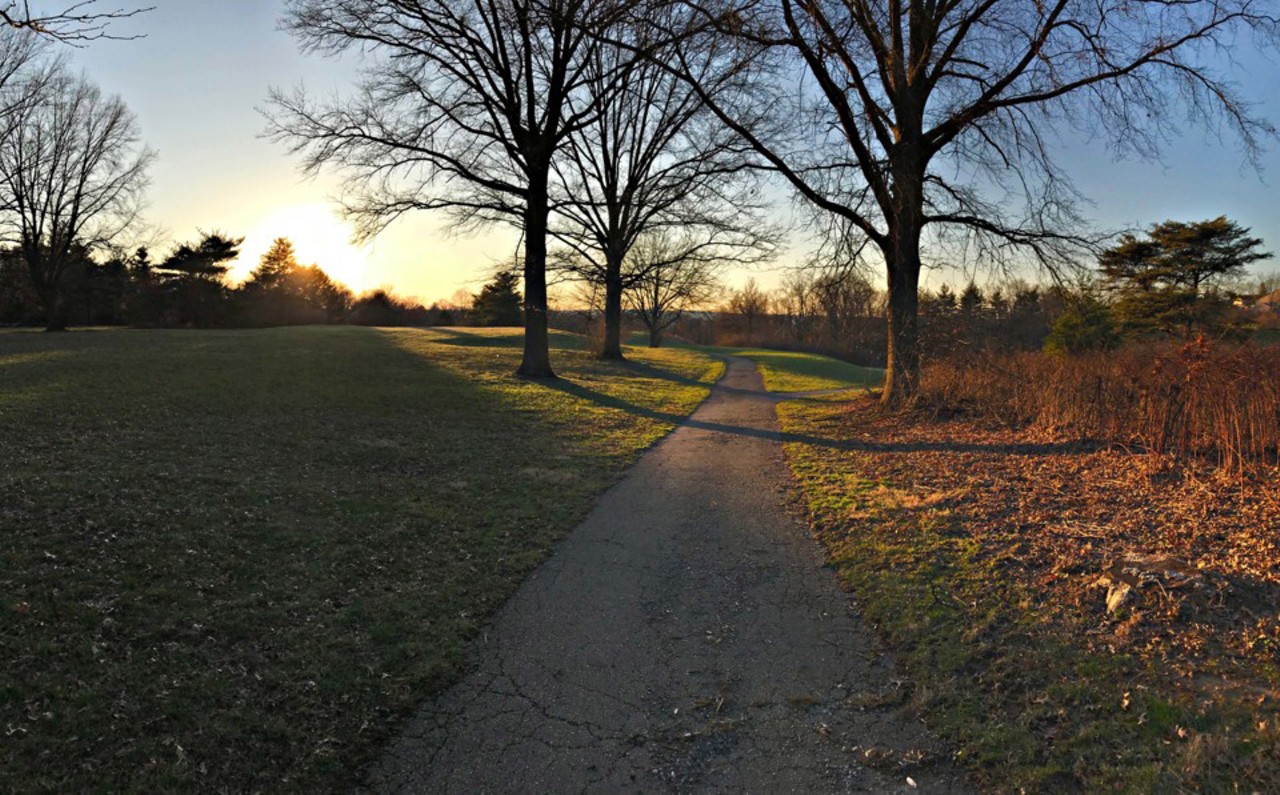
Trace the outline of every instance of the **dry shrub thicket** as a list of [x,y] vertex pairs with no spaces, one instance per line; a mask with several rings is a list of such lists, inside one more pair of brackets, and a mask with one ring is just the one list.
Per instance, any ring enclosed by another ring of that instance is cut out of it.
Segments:
[[942,359],[927,364],[922,374],[922,401],[943,411],[972,413],[995,418],[1014,427],[1032,428],[1053,436],[1125,445],[1147,452],[1177,456],[1208,456],[1225,469],[1237,471],[1276,464],[1280,443],[1280,345],[1259,346],[1212,343],[1202,338],[1183,344],[1132,345],[1118,351],[1059,357],[1036,353],[980,354]]

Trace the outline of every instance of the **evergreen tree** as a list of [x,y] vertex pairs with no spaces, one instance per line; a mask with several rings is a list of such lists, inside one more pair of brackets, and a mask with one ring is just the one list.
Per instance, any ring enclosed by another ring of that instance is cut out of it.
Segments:
[[472,307],[477,324],[483,326],[517,326],[521,324],[523,315],[521,307],[522,298],[518,288],[520,277],[514,270],[505,270],[496,274],[492,280],[482,288],[481,292],[475,296]]
[[238,257],[243,238],[231,238],[215,232],[204,234],[198,243],[181,245],[155,269],[169,298],[168,312],[172,315],[171,320],[183,325],[206,326],[216,324],[224,307],[226,286],[224,280],[229,268],[228,263]]
[[967,318],[972,318],[977,315],[980,314],[985,302],[985,297],[983,291],[975,283],[971,281],[960,295],[959,302],[959,307],[962,314]]
[[1045,352],[1057,354],[1074,354],[1098,350],[1110,350],[1118,344],[1119,338],[1109,307],[1095,296],[1086,294],[1070,302],[1055,322],[1045,342]]
[[317,265],[303,266],[299,264],[292,242],[282,237],[275,240],[241,289],[240,296],[245,314],[244,321],[254,325],[299,324],[337,322],[345,319],[352,307],[353,296],[346,287],[335,282]]
[[935,298],[935,302],[937,309],[940,314],[944,314],[953,311],[957,308],[957,299],[955,294],[949,285],[944,283],[940,288]]
[[284,283],[293,270],[299,267],[292,242],[285,237],[276,238],[269,250],[262,255],[259,264],[251,274],[245,286],[250,289],[262,289],[269,290],[277,287]]
[[1229,302],[1219,289],[1226,281],[1244,274],[1248,265],[1272,256],[1261,249],[1262,241],[1249,235],[1249,230],[1224,217],[1191,223],[1168,221],[1153,226],[1145,239],[1126,234],[1117,244],[1100,255],[1099,266],[1105,285],[1116,298],[1115,311],[1123,326],[1131,332],[1158,331],[1190,335],[1199,330],[1217,330]]

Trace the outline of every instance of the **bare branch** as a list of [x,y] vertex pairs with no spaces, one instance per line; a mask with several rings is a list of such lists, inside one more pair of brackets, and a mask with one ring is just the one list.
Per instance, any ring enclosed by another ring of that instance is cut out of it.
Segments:
[[137,35],[120,35],[112,32],[112,25],[119,22],[154,10],[154,6],[133,8],[118,8],[107,10],[98,10],[98,0],[82,0],[70,4],[55,12],[34,11],[27,0],[12,0],[0,3],[0,24],[13,29],[30,32],[39,36],[75,46],[80,46],[87,42],[104,39],[129,40],[141,38]]

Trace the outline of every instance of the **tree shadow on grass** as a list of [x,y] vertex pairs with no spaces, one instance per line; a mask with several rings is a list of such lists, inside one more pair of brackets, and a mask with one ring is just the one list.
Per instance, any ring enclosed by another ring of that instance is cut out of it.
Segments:
[[[519,351],[523,347],[524,330],[514,329],[507,333],[497,333],[489,334],[452,327],[434,327],[430,330],[437,335],[436,343],[464,347],[507,348]],[[552,350],[570,350],[579,351],[586,349],[586,342],[577,336],[569,333],[552,330],[549,333],[549,345]]]
[[[713,422],[650,409],[591,388],[567,378],[561,378],[553,382],[546,382],[545,386],[606,407],[670,424],[708,431],[790,443],[799,443],[849,452],[927,452],[982,453],[1027,456],[1074,456],[1096,451],[1099,445],[1088,441],[1024,444],[993,444],[953,441],[879,442],[835,438],[793,433],[741,424]],[[711,387],[713,394],[737,394],[772,403],[831,393],[826,391],[813,393],[771,393],[718,384]],[[624,366],[648,376],[692,384],[703,384],[650,366],[629,363]]]

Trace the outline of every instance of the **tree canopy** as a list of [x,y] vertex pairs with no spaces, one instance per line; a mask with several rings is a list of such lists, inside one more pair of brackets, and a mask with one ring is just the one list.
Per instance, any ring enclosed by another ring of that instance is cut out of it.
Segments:
[[1250,235],[1250,230],[1224,217],[1194,222],[1167,221],[1154,225],[1145,237],[1126,235],[1100,255],[1098,265],[1104,284],[1114,296],[1118,318],[1129,331],[1157,331],[1186,334],[1213,328],[1228,303],[1221,288],[1231,280],[1243,276],[1248,265],[1272,257],[1262,249],[1263,241]]

